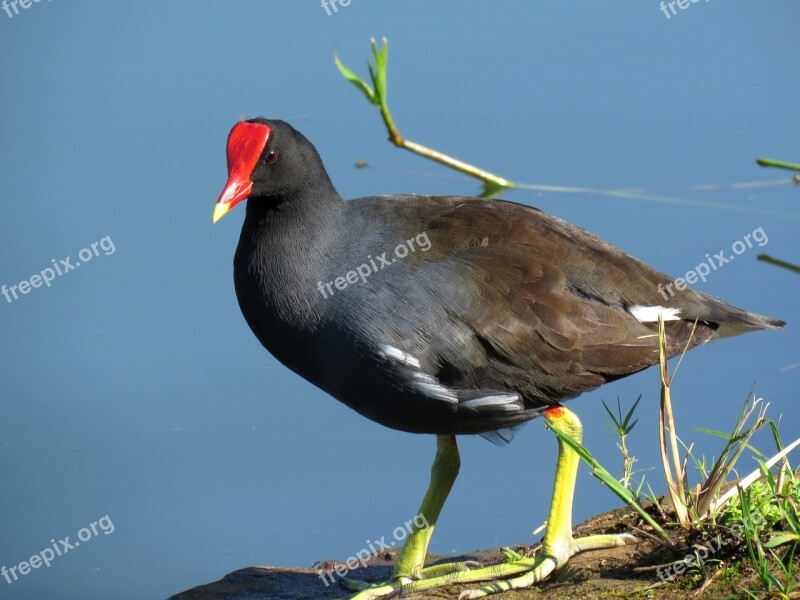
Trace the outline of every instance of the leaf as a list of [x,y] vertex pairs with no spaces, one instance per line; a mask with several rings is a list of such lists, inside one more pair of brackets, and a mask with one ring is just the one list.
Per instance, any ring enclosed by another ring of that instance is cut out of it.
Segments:
[[[691,430],[702,433],[703,433],[721,438],[733,443],[737,442],[744,436],[740,435],[735,437],[720,431],[700,427],[696,427]],[[746,448],[762,458],[768,458],[757,449],[749,444],[746,444]]]
[[501,185],[493,181],[485,180],[483,182],[483,188],[480,194],[480,198],[493,198],[499,195],[504,192],[507,188],[507,186]]
[[373,54],[375,62],[375,71],[372,75],[374,86],[375,84],[376,95],[378,99],[384,99],[386,96],[386,72],[388,56],[388,39],[384,37],[382,41],[382,47],[379,49],[375,40],[371,40],[373,50]]
[[642,397],[641,393],[630,409],[626,415],[623,421],[623,426],[625,429],[626,434],[630,432],[633,428],[638,420],[629,426],[627,426],[636,408]]
[[762,545],[766,548],[772,548],[794,541],[800,541],[800,535],[794,533],[788,532],[774,532],[778,534],[775,535],[767,542]]
[[617,431],[621,430],[621,424],[618,419],[618,417],[614,415],[612,411],[609,409],[604,400],[601,401],[607,413],[614,424]]
[[336,51],[334,51],[334,55],[335,63],[340,72],[345,78],[356,86],[365,95],[369,102],[378,105],[379,102],[375,92],[367,83],[341,62]]

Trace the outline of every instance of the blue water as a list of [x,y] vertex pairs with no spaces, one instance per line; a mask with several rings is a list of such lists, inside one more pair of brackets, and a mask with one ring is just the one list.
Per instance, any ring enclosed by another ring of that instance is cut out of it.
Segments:
[[[286,370],[259,347],[240,314],[232,287],[232,258],[244,212],[240,207],[212,228],[210,212],[226,177],[224,148],[227,131],[238,118],[260,114],[287,119],[316,144],[338,189],[345,197],[398,192],[474,194],[478,184],[389,145],[377,113],[333,68],[334,45],[346,63],[364,74],[370,36],[390,38],[389,92],[395,120],[406,136],[525,183],[636,191],[634,198],[517,190],[504,195],[578,223],[665,272],[679,276],[762,227],[768,239],[712,273],[695,288],[791,323],[785,331],[753,334],[694,351],[684,362],[672,390],[680,433],[698,454],[718,455],[720,441],[691,428],[731,429],[737,409],[754,385],[788,440],[799,436],[797,394],[800,371],[798,276],[755,260],[760,251],[799,263],[800,189],[788,184],[788,173],[756,167],[757,155],[799,161],[797,2],[699,1],[667,17],[656,2],[491,3],[466,0],[457,3],[353,1],[328,15],[318,2],[239,1],[106,2],[56,0],[0,9],[1,155],[0,285],[11,286],[39,274],[38,286],[0,303],[0,567],[17,567],[10,584],[0,575],[0,598],[161,598],[251,564],[310,566],[314,561],[348,557],[413,518],[427,483],[434,439],[390,431],[367,421]],[[546,516],[555,454],[552,436],[534,421],[505,449],[473,437],[461,440],[462,470],[430,548],[439,554],[525,541]],[[657,372],[652,369],[571,402],[587,426],[586,443],[613,471],[622,463],[600,401],[629,403],[644,394],[629,445],[641,469],[657,466]],[[575,522],[620,503],[583,468],[579,477]],[[69,550],[23,575],[18,565],[68,537]],[[657,469],[645,473],[657,493],[665,490]],[[50,276],[65,258],[81,267]],[[756,467],[745,453],[741,471]],[[756,441],[769,452],[768,435]],[[362,159],[374,168],[353,168]]]

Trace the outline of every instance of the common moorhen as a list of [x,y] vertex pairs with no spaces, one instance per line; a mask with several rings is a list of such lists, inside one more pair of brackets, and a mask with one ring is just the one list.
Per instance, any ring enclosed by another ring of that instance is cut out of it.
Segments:
[[390,582],[372,586],[345,579],[360,599],[412,592],[444,583],[493,580],[523,574],[472,592],[472,597],[538,582],[580,550],[620,545],[636,539],[626,534],[572,539],[571,510],[578,456],[561,445],[544,550],[539,556],[479,570],[456,564],[423,568],[428,541],[460,466],[455,435],[480,434],[499,444],[510,442],[516,427],[541,414],[578,440],[582,431],[577,417],[557,403],[659,362],[656,328],[659,316],[665,321],[668,355],[717,338],[753,330],[781,328],[783,322],[748,312],[687,288],[665,299],[664,289],[673,280],[582,229],[528,206],[505,201],[455,196],[396,195],[367,197],[345,202],[336,191],[313,144],[284,121],[255,118],[235,124],[227,140],[228,180],[214,210],[214,223],[245,198],[250,198],[234,262],[234,283],[241,311],[258,340],[284,365],[371,420],[398,430],[438,435],[430,486],[419,511],[426,526],[415,527],[399,556]]

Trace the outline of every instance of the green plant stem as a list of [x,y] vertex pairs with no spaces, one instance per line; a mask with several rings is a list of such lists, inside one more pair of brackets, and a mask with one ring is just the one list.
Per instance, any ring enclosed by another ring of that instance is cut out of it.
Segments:
[[[666,338],[663,318],[659,318],[658,327],[659,356],[661,387],[661,399],[659,415],[659,433],[660,451],[665,478],[670,496],[680,524],[683,528],[688,530],[691,526],[688,514],[688,503],[685,491],[685,470],[681,468],[675,427],[671,404],[670,381],[667,365]],[[674,478],[670,464],[670,456],[674,462],[675,474]],[[667,449],[666,429],[669,433],[670,449]]]
[[772,159],[762,158],[757,158],[756,161],[760,166],[767,167],[771,167],[784,169],[796,171],[800,172],[800,164],[786,162]]
[[388,40],[383,37],[383,44],[381,48],[373,38],[372,41],[373,62],[368,63],[372,87],[342,63],[336,54],[334,56],[337,67],[343,76],[359,89],[365,96],[369,102],[377,106],[389,135],[389,139],[393,144],[484,182],[484,196],[494,195],[507,188],[517,187],[516,183],[470,164],[407,139],[400,132],[392,116],[388,106],[386,84],[387,80]]
[[757,257],[758,260],[798,273],[800,273],[800,266],[784,261],[775,258],[767,254],[759,254]]
[[444,165],[481,180],[485,183],[491,184],[505,188],[516,187],[515,183],[472,165],[459,160],[441,152],[429,148],[401,137],[400,143],[394,142],[399,146]]

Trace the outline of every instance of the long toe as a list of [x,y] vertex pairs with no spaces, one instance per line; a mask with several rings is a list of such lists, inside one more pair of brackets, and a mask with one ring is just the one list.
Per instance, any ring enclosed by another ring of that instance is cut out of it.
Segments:
[[422,572],[422,579],[433,579],[439,577],[443,577],[454,573],[465,572],[481,568],[482,567],[481,563],[474,561],[465,561],[463,562],[456,562],[434,565],[424,568]]
[[358,591],[358,593],[342,600],[373,600],[393,598],[400,596],[405,583],[409,581],[404,578],[395,579],[388,582],[376,584],[368,584],[354,580],[348,579],[345,583],[345,578],[342,578],[342,585],[349,589]]
[[590,550],[604,549],[632,544],[636,544],[640,541],[634,536],[627,533],[621,534],[613,534],[593,535],[575,539],[574,542],[576,549],[575,553]]
[[580,552],[614,547],[638,543],[638,539],[630,533],[594,535],[567,541],[564,548],[557,548],[558,557],[540,554],[532,558],[526,558],[513,551],[504,551],[506,562],[475,569],[456,571],[419,581],[412,582],[403,587],[404,594],[417,593],[434,588],[449,585],[471,583],[490,582],[480,588],[463,591],[459,596],[459,600],[481,598],[511,590],[528,588],[550,576],[553,572],[563,567],[571,557]]

